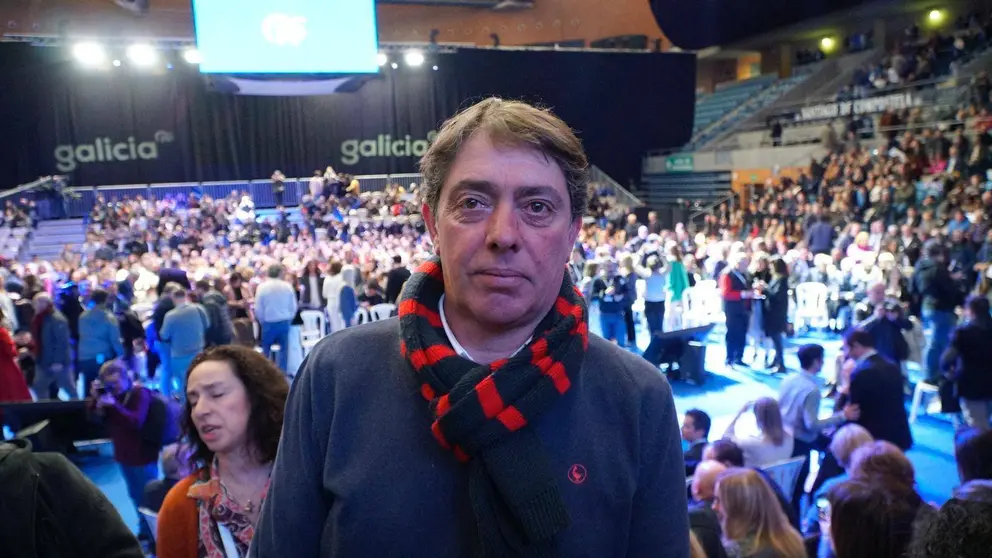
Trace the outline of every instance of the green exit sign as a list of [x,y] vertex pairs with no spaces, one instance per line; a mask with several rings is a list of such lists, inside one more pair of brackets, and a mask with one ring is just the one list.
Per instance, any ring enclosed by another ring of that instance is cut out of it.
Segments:
[[665,167],[668,172],[691,172],[694,170],[693,155],[674,155],[666,158]]

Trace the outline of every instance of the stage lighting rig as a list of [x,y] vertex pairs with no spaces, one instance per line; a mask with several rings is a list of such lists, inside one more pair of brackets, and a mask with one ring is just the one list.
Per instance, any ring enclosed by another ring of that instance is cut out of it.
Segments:
[[155,64],[159,59],[159,55],[155,48],[147,44],[132,44],[127,49],[127,55],[130,61],[137,66],[147,67]]
[[193,65],[199,65],[202,61],[202,54],[195,48],[189,48],[183,51],[183,57],[186,62]]
[[89,66],[98,66],[103,64],[107,58],[107,54],[106,50],[101,44],[94,42],[83,42],[75,44],[72,51],[75,58],[84,65]]
[[404,56],[404,60],[407,65],[411,67],[418,67],[424,64],[425,59],[424,55],[421,51],[417,50],[412,50],[407,52]]

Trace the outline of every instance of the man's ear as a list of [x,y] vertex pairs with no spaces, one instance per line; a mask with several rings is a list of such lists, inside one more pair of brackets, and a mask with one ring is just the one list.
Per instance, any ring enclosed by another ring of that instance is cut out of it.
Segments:
[[436,218],[433,212],[426,202],[422,206],[422,214],[436,255],[440,253],[440,240],[438,235]]
[[579,233],[581,230],[583,217],[580,215],[574,218],[569,228],[568,236],[569,244],[569,249],[565,262],[566,266],[570,262],[572,253]]

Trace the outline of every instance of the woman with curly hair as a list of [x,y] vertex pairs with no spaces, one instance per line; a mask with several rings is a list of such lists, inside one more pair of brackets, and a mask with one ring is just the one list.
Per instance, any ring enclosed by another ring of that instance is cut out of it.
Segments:
[[187,399],[183,415],[183,430],[191,448],[190,466],[197,471],[173,487],[166,497],[158,518],[157,550],[159,558],[189,558],[246,556],[268,487],[272,466],[278,447],[289,386],[282,372],[262,355],[249,348],[227,345],[207,349],[194,359],[187,374]]

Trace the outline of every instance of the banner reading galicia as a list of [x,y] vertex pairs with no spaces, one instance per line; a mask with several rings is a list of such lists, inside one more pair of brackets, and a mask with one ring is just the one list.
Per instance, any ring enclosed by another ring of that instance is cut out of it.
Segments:
[[796,121],[806,121],[837,118],[882,112],[889,110],[899,110],[912,107],[921,106],[924,102],[923,96],[916,93],[905,92],[901,93],[848,101],[842,101],[803,107],[794,117]]
[[[67,174],[73,186],[265,179],[278,169],[290,177],[308,177],[330,165],[343,174],[385,174],[414,172],[445,119],[488,95],[519,99],[550,107],[579,133],[591,161],[622,183],[640,176],[640,157],[646,150],[684,144],[691,130],[694,75],[694,57],[679,54],[532,52],[469,49],[438,55],[422,68],[401,67],[352,83],[340,83],[334,94],[289,96],[257,95],[225,90],[186,64],[161,73],[80,68],[72,61],[50,59],[59,49],[26,48],[12,70],[0,72],[0,119],[5,133],[0,135],[0,186],[11,186],[54,173]],[[636,88],[594,88],[589,83],[620,83],[636,73],[641,84]]]

